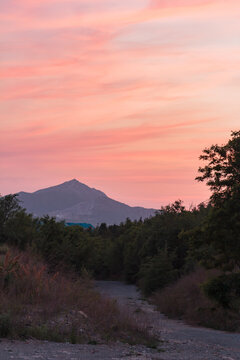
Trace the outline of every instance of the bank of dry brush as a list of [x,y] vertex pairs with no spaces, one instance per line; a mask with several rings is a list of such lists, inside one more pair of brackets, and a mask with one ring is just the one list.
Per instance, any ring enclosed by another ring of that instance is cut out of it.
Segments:
[[202,268],[198,268],[196,271],[184,276],[179,280],[173,284],[166,287],[161,291],[159,291],[152,297],[153,301],[157,306],[160,311],[172,318],[182,319],[188,323],[194,325],[198,325],[212,328],[220,330],[236,331],[240,331],[240,312],[233,311],[230,309],[225,309],[221,307],[215,302],[209,299],[204,293],[202,288],[202,284],[219,274],[219,270],[206,270]]
[[50,274],[47,266],[35,258],[31,252],[19,252],[13,249],[5,249],[1,254],[0,277],[0,337],[25,338],[31,337],[56,341],[83,342],[93,343],[117,339],[128,342],[148,343],[151,339],[142,325],[138,324],[125,313],[119,309],[116,303],[112,300],[104,298],[94,290],[90,279],[85,277],[78,277],[72,273],[64,274],[60,272]]

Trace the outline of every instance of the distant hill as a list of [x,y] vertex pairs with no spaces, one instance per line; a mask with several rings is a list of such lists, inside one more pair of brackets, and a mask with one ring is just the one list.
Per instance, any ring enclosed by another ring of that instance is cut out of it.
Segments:
[[18,194],[22,206],[26,208],[27,212],[32,213],[36,216],[41,216],[46,215],[55,216],[59,220],[64,220],[70,223],[87,223],[95,226],[104,222],[109,225],[112,224],[118,224],[124,221],[128,218],[132,220],[144,219],[150,217],[155,213],[156,209],[148,209],[141,207],[131,207],[123,203],[114,200],[110,198],[102,192],[93,188],[91,188],[75,179],[71,180],[55,186],[39,190],[33,193],[21,192]]

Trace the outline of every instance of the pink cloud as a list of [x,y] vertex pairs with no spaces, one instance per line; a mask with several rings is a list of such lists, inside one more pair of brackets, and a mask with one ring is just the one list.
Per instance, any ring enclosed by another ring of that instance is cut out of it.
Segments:
[[[212,122],[214,119],[205,119],[201,120],[198,120],[179,123],[162,125],[156,126],[145,124],[139,126],[118,128],[113,128],[101,130],[91,130],[73,133],[70,131],[58,132],[54,131],[54,127],[37,124],[26,128],[18,129],[14,131],[3,130],[2,134],[4,138],[1,145],[1,149],[5,149],[6,152],[15,156],[22,155],[20,153],[33,155],[34,151],[36,153],[43,154],[53,150],[68,152],[81,151],[85,149],[101,149],[114,148],[116,149],[120,146],[153,139],[164,137],[170,132],[180,132],[184,129],[185,133],[188,129],[192,132],[195,127],[202,124]],[[32,149],[33,153],[29,153],[29,149]],[[145,152],[149,155],[151,152]]]
[[0,2],[0,57],[1,137],[0,148],[1,160],[0,191],[26,190],[49,185],[74,177],[100,188],[121,200],[149,205],[169,201],[177,197],[201,200],[207,196],[204,188],[194,183],[200,150],[214,142],[224,142],[232,129],[238,126],[240,109],[237,88],[240,55],[238,35],[240,28],[237,16],[240,5],[235,1],[180,0],[164,1],[133,0],[129,2],[94,0],[29,0],[17,1]]
[[173,8],[186,7],[205,6],[205,5],[214,3],[218,0],[170,0],[172,1],[164,0],[151,0],[150,3],[149,7],[154,9],[163,8]]

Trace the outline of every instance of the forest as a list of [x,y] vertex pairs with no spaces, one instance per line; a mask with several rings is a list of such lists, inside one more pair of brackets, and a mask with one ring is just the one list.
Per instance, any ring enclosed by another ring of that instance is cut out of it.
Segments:
[[[205,182],[212,192],[209,201],[187,209],[181,200],[160,208],[153,217],[144,220],[132,221],[128,219],[119,225],[106,226],[105,222],[93,229],[84,229],[79,226],[66,226],[66,224],[48,216],[36,218],[26,212],[18,201],[17,195],[8,195],[0,198],[0,236],[1,246],[16,248],[20,251],[28,251],[42,259],[48,264],[50,274],[60,270],[66,272],[70,271],[82,276],[86,275],[94,279],[105,279],[120,280],[136,284],[145,296],[157,305],[160,310],[171,316],[186,319],[186,321],[216,328],[234,331],[240,329],[239,310],[240,304],[240,136],[239,132],[232,132],[231,137],[225,145],[214,145],[203,150],[200,156],[203,166],[198,169],[197,181]],[[5,287],[8,279],[4,279]]]

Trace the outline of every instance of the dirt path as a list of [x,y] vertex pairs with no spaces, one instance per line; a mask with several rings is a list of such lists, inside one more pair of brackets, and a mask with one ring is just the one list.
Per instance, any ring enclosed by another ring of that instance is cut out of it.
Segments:
[[154,310],[154,308],[142,299],[135,286],[123,284],[119,282],[110,282],[102,281],[95,284],[101,293],[114,298],[136,317],[141,321],[147,324],[149,328],[156,336],[160,337],[163,341],[160,347],[164,352],[160,352],[141,346],[130,346],[126,344],[117,343],[110,345],[76,345],[56,343],[44,341],[29,341],[25,342],[1,340],[0,345],[0,360],[92,360],[118,360],[122,359],[135,360],[225,360],[240,360],[240,334],[232,334],[201,328],[190,327],[180,322],[167,319],[167,318]]
[[163,360],[235,360],[240,360],[240,334],[232,334],[204,328],[188,326],[179,321],[171,320],[154,310],[153,306],[149,305],[146,301],[142,300],[140,295],[135,286],[131,285],[126,285],[119,282],[107,282],[103,281],[96,284],[100,292],[109,296],[116,298],[120,304],[124,304],[141,317],[145,316],[147,321],[151,322],[152,331],[163,340],[162,348],[165,350],[159,357]]
[[154,352],[139,346],[131,346],[118,343],[111,345],[77,345],[58,343],[43,341],[29,341],[25,342],[15,341],[10,342],[10,341],[3,340],[0,344],[0,359],[3,360],[74,360],[119,360],[123,359],[134,360],[142,360],[161,359],[158,354],[154,355]]

